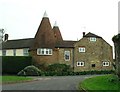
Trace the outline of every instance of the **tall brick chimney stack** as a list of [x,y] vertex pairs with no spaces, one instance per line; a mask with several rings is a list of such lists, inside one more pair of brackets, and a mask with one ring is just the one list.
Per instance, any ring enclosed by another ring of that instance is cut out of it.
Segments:
[[9,36],[8,34],[5,34],[4,41],[7,41]]

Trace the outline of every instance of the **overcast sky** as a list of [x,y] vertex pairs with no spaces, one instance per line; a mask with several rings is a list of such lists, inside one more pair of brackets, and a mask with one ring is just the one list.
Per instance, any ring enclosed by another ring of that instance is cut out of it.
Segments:
[[118,1],[120,0],[0,0],[0,28],[6,29],[5,30],[5,32],[9,34],[9,39],[15,39],[32,38],[34,37],[37,31],[39,25],[43,16],[44,12],[46,11],[50,20],[52,27],[53,25],[56,20],[59,27],[64,40],[76,40],[82,38],[82,33],[83,31],[87,33],[90,32],[91,32],[97,35],[101,36],[109,43],[113,46],[112,37],[118,33]]

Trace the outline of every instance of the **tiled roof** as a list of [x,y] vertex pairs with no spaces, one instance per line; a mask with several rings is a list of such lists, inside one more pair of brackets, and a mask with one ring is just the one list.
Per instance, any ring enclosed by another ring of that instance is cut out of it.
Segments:
[[34,38],[29,38],[27,39],[23,39],[13,40],[9,40],[5,42],[2,43],[2,49],[15,49],[26,48],[30,48],[31,44],[32,45]]
[[103,38],[99,36],[90,32],[83,37],[92,37],[101,38]]
[[63,39],[60,31],[58,26],[54,26],[52,30],[53,30],[55,38],[55,42],[59,41],[59,42],[63,41]]
[[64,42],[57,43],[55,47],[64,48],[73,48],[74,47],[74,43],[78,41],[62,41]]
[[30,50],[40,48],[46,47],[47,48],[54,48],[55,40],[54,35],[54,31],[53,33],[52,29],[49,18],[47,17],[43,17],[41,22],[38,28],[37,32],[35,36],[34,42],[31,48],[30,49]]

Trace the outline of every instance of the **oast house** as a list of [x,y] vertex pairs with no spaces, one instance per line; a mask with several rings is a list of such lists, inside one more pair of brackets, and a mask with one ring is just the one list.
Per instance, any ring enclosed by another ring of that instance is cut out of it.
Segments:
[[0,55],[3,56],[27,56],[31,55],[34,62],[39,65],[44,64],[44,65],[48,65],[56,63],[65,64],[70,65],[74,70],[75,71],[80,71],[99,70],[112,70],[113,68],[112,64],[113,60],[113,57],[112,46],[108,43],[100,36],[97,35],[90,32],[86,34],[87,33],[83,32],[83,36],[80,40],[76,41],[69,41],[63,40],[60,30],[56,22],[52,29],[50,22],[50,21],[46,13],[47,12],[45,12],[41,22],[36,33],[34,38],[23,39],[9,40],[8,41],[8,36],[6,33],[5,38],[5,39],[2,44],[2,50],[0,50]]

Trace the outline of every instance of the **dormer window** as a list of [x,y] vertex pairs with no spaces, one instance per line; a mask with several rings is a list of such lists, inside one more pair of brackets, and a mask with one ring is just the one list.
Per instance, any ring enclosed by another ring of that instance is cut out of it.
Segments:
[[52,55],[52,49],[42,48],[38,48],[37,51],[37,55]]
[[90,37],[90,41],[95,42],[96,42],[96,37]]

